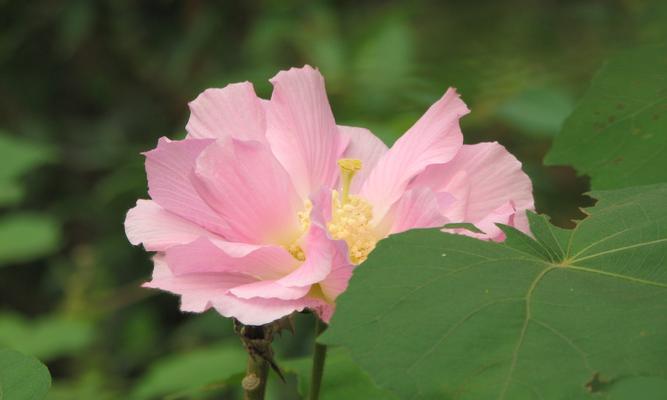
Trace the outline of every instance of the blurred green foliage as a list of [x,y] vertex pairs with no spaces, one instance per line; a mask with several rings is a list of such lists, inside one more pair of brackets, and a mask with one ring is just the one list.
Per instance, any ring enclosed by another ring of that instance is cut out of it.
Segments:
[[[327,354],[325,369],[327,378],[322,383],[320,399],[324,400],[351,399],[356,398],[370,400],[392,400],[396,399],[390,392],[377,388],[372,382],[369,376],[360,369],[352,360],[345,350],[341,348],[331,348]],[[297,359],[289,360],[283,363],[288,372],[294,372],[298,377],[298,388],[300,395],[308,396],[310,386],[312,357],[303,357]]]
[[[589,187],[570,168],[545,168],[540,163],[575,98],[580,97],[601,61],[620,48],[665,38],[667,3],[661,1],[621,0],[465,2],[461,1],[245,1],[219,2],[158,0],[139,2],[125,0],[19,1],[0,0],[0,235],[0,343],[44,358],[54,378],[50,399],[116,399],[147,391],[147,396],[184,393],[165,361],[182,353],[188,362],[203,365],[192,353],[234,338],[230,322],[213,314],[181,315],[176,297],[139,288],[152,269],[145,251],[128,245],[123,228],[124,215],[137,198],[147,197],[141,152],[154,147],[159,136],[182,136],[188,115],[187,102],[204,89],[242,80],[253,80],[261,96],[270,96],[268,79],[280,69],[307,63],[321,68],[338,123],[368,127],[390,144],[449,86],[457,87],[473,112],[462,121],[466,143],[497,139],[521,159],[534,182],[538,210],[549,214],[560,226],[571,226],[570,220],[581,216],[577,208],[591,203],[583,194]],[[298,316],[296,337],[285,336],[276,342],[279,360],[307,355],[313,334],[310,316]],[[288,385],[272,384],[272,398],[294,398],[297,384],[291,377]],[[196,395],[202,397],[226,390],[220,387]],[[221,383],[228,374],[220,368],[217,375]]]

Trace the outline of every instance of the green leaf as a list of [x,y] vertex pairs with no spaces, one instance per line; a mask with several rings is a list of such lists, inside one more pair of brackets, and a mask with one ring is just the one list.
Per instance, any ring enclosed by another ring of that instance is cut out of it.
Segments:
[[28,261],[48,254],[56,249],[60,243],[60,229],[59,225],[51,216],[33,213],[15,213],[0,219],[0,267],[10,263]]
[[474,225],[469,223],[449,223],[444,226],[444,228],[453,229],[464,229],[474,233],[485,233],[482,231]]
[[51,384],[51,378],[48,369],[41,362],[34,358],[22,354],[16,351],[8,349],[0,349],[0,400],[38,400],[44,398]]
[[541,216],[531,215],[530,221],[535,240],[512,228],[504,227],[508,237],[505,243],[486,242],[432,230],[412,231],[383,240],[368,260],[355,272],[348,290],[338,301],[337,311],[322,341],[347,346],[352,357],[381,387],[392,390],[402,398],[511,399],[592,399],[586,384],[594,391],[604,393],[632,376],[667,377],[667,211],[667,184],[621,190],[593,192],[597,205],[587,210],[590,215],[571,230],[558,229]]
[[[341,348],[330,348],[327,355],[322,384],[320,399],[325,400],[347,399],[382,400],[389,400],[394,398],[391,394],[378,388],[367,375],[354,364],[345,350]],[[310,387],[312,357],[305,357],[300,359],[283,361],[280,365],[288,372],[293,372],[297,374],[299,383],[299,391],[305,398]]]
[[0,317],[0,346],[6,346],[47,361],[60,356],[71,354],[81,349],[89,344],[93,338],[93,332],[91,326],[86,322],[55,316],[50,316],[29,321],[16,314],[2,313]]
[[545,160],[548,165],[570,164],[581,174],[590,175],[593,189],[608,189],[667,182],[667,158],[664,151],[667,145],[667,45],[644,47],[625,52],[611,59],[596,75],[591,86],[566,122]]
[[508,122],[520,129],[524,133],[539,136],[554,136],[559,132],[566,117],[571,113],[574,106],[574,100],[565,92],[551,88],[533,88],[520,93],[506,102],[499,110],[499,115]]
[[47,147],[43,145],[17,139],[0,131],[0,158],[2,161],[2,168],[0,168],[0,206],[13,204],[19,201],[24,193],[18,179],[27,171],[51,159],[52,157],[52,151]]
[[647,400],[664,400],[667,392],[667,379],[652,377],[635,377],[622,380],[617,384],[612,386],[608,399],[611,400],[632,400],[636,399]]
[[206,390],[209,385],[219,387],[225,385],[225,381],[234,375],[245,371],[247,355],[240,343],[234,343],[199,349],[167,357],[154,363],[146,375],[142,377],[134,389],[131,398],[144,399],[170,394],[180,394]]

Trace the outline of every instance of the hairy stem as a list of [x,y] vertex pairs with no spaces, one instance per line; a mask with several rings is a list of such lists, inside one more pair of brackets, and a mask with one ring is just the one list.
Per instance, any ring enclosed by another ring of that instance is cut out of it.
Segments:
[[309,396],[310,400],[318,400],[322,381],[326,357],[327,347],[324,345],[317,343],[317,337],[326,329],[327,325],[321,321],[316,316],[316,334],[314,347],[311,379],[310,394]]
[[268,362],[261,358],[249,354],[248,357],[247,371],[245,376],[242,381],[242,385],[244,392],[244,400],[265,400],[266,385],[268,378],[269,365]]

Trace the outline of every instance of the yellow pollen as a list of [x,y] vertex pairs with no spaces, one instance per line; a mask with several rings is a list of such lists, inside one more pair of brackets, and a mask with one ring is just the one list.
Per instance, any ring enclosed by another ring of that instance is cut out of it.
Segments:
[[304,210],[297,213],[298,218],[302,234],[307,231],[310,225],[310,216],[313,206],[312,202],[310,200],[306,200],[304,204]]
[[359,264],[366,260],[367,256],[374,248],[377,240],[370,224],[373,216],[372,211],[372,206],[360,197],[355,195],[349,195],[346,201],[341,199],[337,191],[332,191],[332,220],[326,225],[333,239],[343,240],[347,243],[350,260],[355,264]]
[[296,244],[291,244],[291,245],[287,247],[287,249],[292,256],[299,261],[305,261],[306,257],[304,250],[302,249],[300,245]]
[[361,159],[342,159],[338,161],[341,172],[341,194],[337,190],[332,191],[332,216],[327,227],[333,239],[343,240],[347,243],[350,260],[355,264],[359,264],[366,260],[367,256],[374,248],[377,240],[370,224],[373,216],[371,205],[359,196],[349,194],[351,183],[354,176],[362,167]]
[[343,202],[347,201],[349,195],[349,191],[353,177],[362,167],[362,161],[358,159],[339,159],[338,162],[341,171],[342,189],[342,198]]
[[299,224],[300,230],[299,234],[296,238],[291,244],[283,246],[293,257],[299,261],[305,261],[306,255],[302,247],[298,244],[300,239],[303,235],[309,229],[311,221],[310,216],[313,205],[310,200],[306,200],[304,204],[304,210],[297,212],[297,216]]

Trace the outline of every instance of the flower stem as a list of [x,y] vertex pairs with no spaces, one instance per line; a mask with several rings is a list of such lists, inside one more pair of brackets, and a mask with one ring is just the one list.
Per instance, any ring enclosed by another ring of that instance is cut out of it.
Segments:
[[326,329],[327,325],[319,320],[316,316],[316,333],[313,356],[313,360],[310,391],[309,400],[318,400],[322,381],[327,350],[327,346],[317,343],[317,337]]
[[266,384],[268,379],[269,363],[260,357],[256,357],[249,353],[248,358],[247,371],[245,376],[242,381],[242,386],[244,390],[244,400],[264,400],[266,389]]

